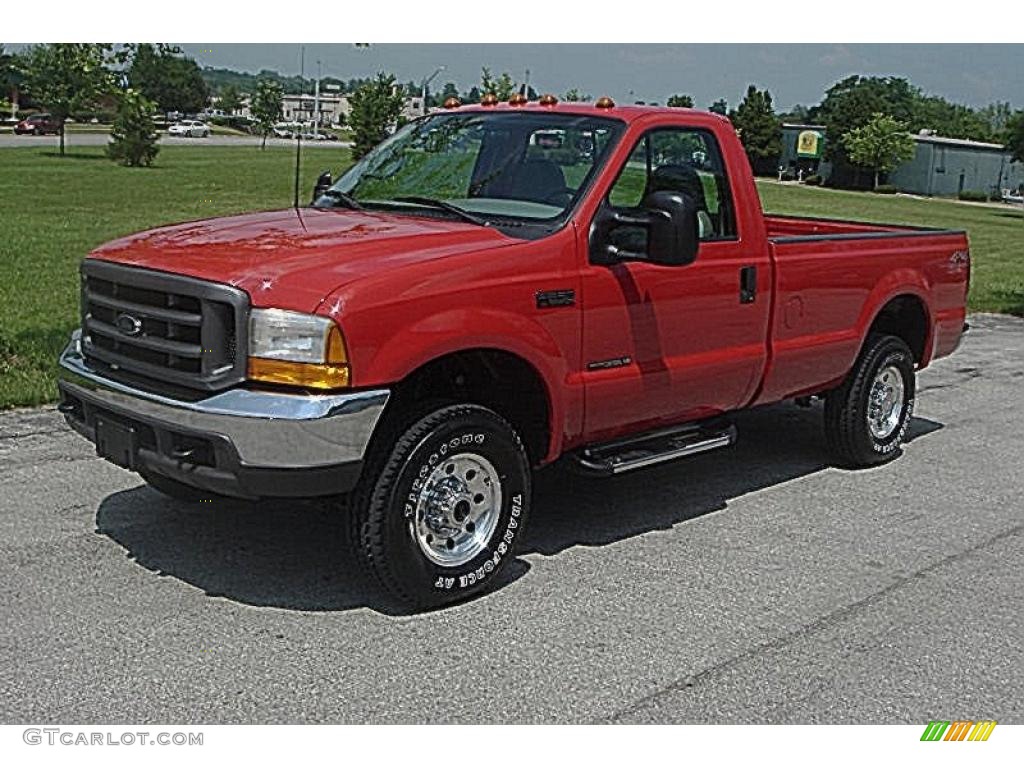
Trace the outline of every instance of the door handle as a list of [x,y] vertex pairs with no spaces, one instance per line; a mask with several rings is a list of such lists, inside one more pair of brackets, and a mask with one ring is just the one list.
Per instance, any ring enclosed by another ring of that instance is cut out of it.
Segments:
[[750,265],[740,269],[740,304],[752,303],[755,301],[757,289],[757,267]]

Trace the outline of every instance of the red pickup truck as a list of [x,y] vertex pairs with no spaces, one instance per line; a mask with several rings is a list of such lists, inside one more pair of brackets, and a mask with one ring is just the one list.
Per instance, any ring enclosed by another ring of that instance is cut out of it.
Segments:
[[155,488],[175,497],[325,497],[344,517],[365,566],[393,598],[414,607],[436,606],[485,590],[512,557],[530,513],[532,470],[562,458],[584,472],[611,476],[728,445],[736,439],[729,412],[788,399],[824,397],[824,427],[837,463],[868,466],[896,456],[914,406],[916,371],[956,349],[964,329],[970,260],[965,233],[763,214],[747,158],[731,123],[716,114],[682,109],[559,103],[547,98],[448,108],[402,127],[333,182],[324,173],[309,207],[184,223],[130,236],[99,247],[82,263],[82,325],[61,357],[61,412],[103,457],[141,474]]

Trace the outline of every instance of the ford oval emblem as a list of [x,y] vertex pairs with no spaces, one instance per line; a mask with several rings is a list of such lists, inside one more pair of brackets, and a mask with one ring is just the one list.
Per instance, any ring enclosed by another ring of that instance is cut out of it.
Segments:
[[127,313],[121,313],[116,318],[116,327],[121,334],[127,336],[136,336],[140,334],[142,330],[142,321],[139,319]]

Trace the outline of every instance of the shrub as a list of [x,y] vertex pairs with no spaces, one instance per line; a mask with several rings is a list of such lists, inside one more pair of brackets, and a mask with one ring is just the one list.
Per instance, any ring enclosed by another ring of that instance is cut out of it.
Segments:
[[879,184],[874,190],[875,193],[882,194],[895,194],[898,192],[898,188],[894,185],[888,184]]
[[111,124],[116,117],[116,113],[106,109],[95,109],[93,110],[84,110],[73,113],[70,117],[74,122],[82,124],[91,123],[93,119],[102,124]]
[[158,152],[157,141],[158,137],[151,115],[154,108],[154,104],[136,91],[129,89],[122,94],[115,119],[111,131],[111,140],[107,148],[107,153],[110,158],[125,165],[134,167],[151,165]]
[[243,132],[252,133],[252,121],[247,118],[239,116],[211,116],[207,121],[213,125],[229,127]]
[[817,186],[822,184],[822,179],[820,175],[816,174],[808,175],[804,180],[804,184],[812,186]]
[[987,193],[975,190],[962,190],[958,195],[958,199],[965,201],[980,202],[985,202],[989,199]]
[[793,181],[797,179],[796,172],[791,168],[783,171],[781,175],[781,181]]

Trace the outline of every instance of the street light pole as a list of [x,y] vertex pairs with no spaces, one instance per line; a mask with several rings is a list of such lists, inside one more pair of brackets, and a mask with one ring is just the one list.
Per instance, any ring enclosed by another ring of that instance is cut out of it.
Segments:
[[317,79],[315,83],[315,95],[314,108],[316,124],[315,132],[319,132],[321,123],[320,94],[320,90],[322,74],[321,60],[317,60],[318,72]]
[[421,96],[422,112],[425,116],[428,112],[427,103],[427,89],[431,81],[441,72],[446,70],[446,66],[442,65],[435,70],[431,75],[423,80],[421,86]]

